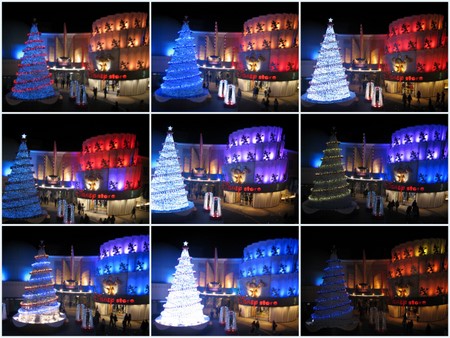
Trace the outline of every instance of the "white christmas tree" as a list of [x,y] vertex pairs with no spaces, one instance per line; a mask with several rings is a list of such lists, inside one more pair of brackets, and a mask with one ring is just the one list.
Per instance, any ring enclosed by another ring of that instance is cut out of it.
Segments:
[[320,210],[336,210],[344,213],[353,211],[356,205],[351,198],[351,194],[345,173],[342,163],[342,150],[340,147],[340,143],[337,139],[335,128],[333,131],[329,141],[327,142],[321,164],[315,175],[316,179],[313,181],[314,185],[311,191],[311,194],[308,199],[303,205],[306,212],[310,210],[313,212]]
[[307,328],[311,331],[317,331],[324,328],[339,328],[345,330],[354,330],[360,321],[354,319],[353,314],[353,308],[347,292],[344,277],[344,268],[338,259],[335,247],[333,247],[329,260],[327,260],[327,267],[324,269],[323,282],[320,286],[318,293],[318,297],[316,300],[316,306],[314,306],[314,312],[311,316],[311,320],[307,322]]
[[352,99],[355,95],[349,90],[349,86],[343,65],[335,33],[333,27],[332,19],[330,18],[324,39],[321,46],[314,71],[310,82],[310,86],[302,97],[308,101],[327,104],[344,101]]
[[11,168],[11,173],[8,177],[8,181],[5,183],[2,201],[2,219],[28,221],[36,220],[41,217],[43,218],[47,213],[41,207],[37,189],[35,183],[32,160],[29,154],[26,142],[26,135],[23,134],[14,164]]
[[173,137],[173,128],[169,126],[163,148],[160,152],[160,157],[157,162],[154,174],[151,181],[151,209],[155,212],[173,212],[185,210],[193,208],[193,203],[188,201],[187,196],[187,192],[185,189],[184,179],[181,173],[181,169]]
[[42,240],[40,246],[38,253],[35,257],[36,262],[32,264],[31,276],[27,286],[24,287],[26,291],[23,295],[24,300],[20,303],[21,307],[18,312],[13,318],[13,323],[19,327],[29,324],[47,324],[55,327],[63,324],[66,318],[64,314],[59,311],[60,304],[54,286],[51,264],[45,251],[45,247]]
[[184,242],[181,256],[178,260],[178,264],[175,268],[175,272],[173,276],[173,280],[167,297],[167,301],[164,305],[164,309],[159,316],[155,320],[157,324],[170,327],[190,327],[199,326],[209,322],[209,317],[203,314],[203,306],[201,303],[200,293],[197,289],[197,283],[188,249],[188,243]]

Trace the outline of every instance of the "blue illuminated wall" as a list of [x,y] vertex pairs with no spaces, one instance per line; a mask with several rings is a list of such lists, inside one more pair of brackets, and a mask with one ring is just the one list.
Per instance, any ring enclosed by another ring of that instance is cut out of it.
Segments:
[[100,248],[100,258],[97,264],[97,274],[95,286],[96,293],[105,294],[103,286],[104,281],[109,279],[115,281],[118,277],[119,281],[117,296],[149,295],[149,245],[149,236],[143,235],[139,236],[130,236],[118,239],[112,240],[103,244]]
[[268,297],[281,298],[298,296],[299,267],[298,252],[299,247],[297,239],[283,238],[285,239],[272,239],[251,244],[244,249],[244,254],[243,261],[240,265],[240,278],[239,282],[240,292],[242,296],[251,296],[248,292],[248,288],[249,284],[254,283],[257,285],[261,285],[259,297]]

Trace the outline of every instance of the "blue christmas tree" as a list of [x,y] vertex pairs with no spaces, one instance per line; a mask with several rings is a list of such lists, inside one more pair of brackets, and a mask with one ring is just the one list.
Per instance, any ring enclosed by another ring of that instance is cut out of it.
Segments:
[[36,257],[35,258],[36,262],[32,264],[32,270],[30,273],[30,279],[23,295],[24,300],[20,303],[21,307],[13,318],[13,323],[19,327],[25,324],[46,324],[54,326],[59,326],[64,323],[66,316],[59,311],[60,304],[54,286],[51,264],[45,251],[45,247],[42,240]]
[[316,306],[314,306],[314,312],[311,316],[311,321],[307,321],[307,327],[310,331],[314,332],[324,328],[339,328],[345,330],[351,330],[355,329],[359,322],[353,316],[353,307],[349,298],[346,288],[344,276],[344,268],[337,256],[336,249],[334,246],[330,258],[327,262],[328,266],[324,270],[323,281],[317,293],[319,297],[316,300]]
[[53,84],[52,75],[47,68],[46,55],[46,47],[42,39],[40,39],[40,32],[38,31],[37,24],[33,23],[30,33],[28,35],[28,39],[25,43],[26,47],[23,51],[24,54],[20,62],[16,80],[14,80],[14,84],[11,95],[13,99],[30,101],[39,100],[57,96],[52,85]]
[[179,99],[200,97],[209,95],[208,89],[203,88],[203,81],[196,59],[194,39],[186,18],[182,27],[179,32],[179,38],[176,39],[176,44],[172,58],[166,71],[166,75],[160,89],[156,92],[157,97],[177,98]]
[[25,220],[42,216],[47,213],[41,208],[33,174],[33,167],[26,143],[26,137],[25,133],[22,137],[22,141],[15,159],[14,164],[11,168],[11,173],[8,177],[8,181],[5,183],[4,192],[2,199],[2,215],[3,219]]

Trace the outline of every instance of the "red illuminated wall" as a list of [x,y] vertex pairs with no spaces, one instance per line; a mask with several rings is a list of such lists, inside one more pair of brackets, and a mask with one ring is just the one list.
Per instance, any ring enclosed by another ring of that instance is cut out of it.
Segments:
[[[82,145],[82,154],[80,157],[81,175],[78,179],[82,189],[90,189],[86,185],[85,177],[90,176],[97,176],[101,177],[100,181],[97,186],[99,191],[115,191],[132,190],[140,188],[140,182],[142,167],[139,159],[136,141],[136,136],[132,134],[107,134],[105,135],[97,136],[84,141]],[[110,182],[116,183],[116,188],[112,188]]]
[[[391,262],[389,269],[390,294],[399,298],[418,297],[434,297],[448,294],[448,258],[446,250],[446,239],[442,239],[432,238],[408,242],[395,247],[391,253]],[[403,295],[398,295],[398,287],[405,287],[408,291]]]
[[[437,14],[425,14],[402,18],[392,22],[389,26],[389,32],[385,47],[385,56],[386,62],[389,66],[389,70],[395,73],[430,73],[444,71],[448,69],[448,38],[444,24],[444,16]],[[396,65],[395,59],[404,61],[404,63],[400,70]]]
[[255,71],[270,72],[291,72],[298,71],[299,67],[298,62],[298,15],[294,14],[271,14],[253,18],[244,23],[244,35],[241,41],[241,53],[239,53],[240,65],[244,70],[248,62],[248,58],[253,58],[260,61],[260,69]]

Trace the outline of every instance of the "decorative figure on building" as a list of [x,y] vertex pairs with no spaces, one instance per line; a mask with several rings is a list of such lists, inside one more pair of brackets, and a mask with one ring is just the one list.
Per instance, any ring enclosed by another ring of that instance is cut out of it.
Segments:
[[255,279],[254,278],[251,282],[247,282],[246,287],[248,296],[252,298],[256,298],[260,297],[262,290],[263,287],[267,285],[261,280],[257,283]]
[[423,63],[418,62],[417,65],[417,72],[425,72],[425,64]]
[[113,29],[112,24],[108,22],[105,24],[105,32],[111,32]]
[[424,29],[424,23],[423,23],[419,21],[416,22],[416,27],[417,31],[423,31]]
[[128,71],[128,68],[129,62],[121,61],[120,66],[122,71]]
[[409,41],[408,44],[408,50],[416,50],[417,48],[417,43],[412,41]]
[[112,39],[112,43],[111,44],[112,48],[120,48],[120,40]]
[[286,48],[286,41],[288,40],[284,39],[281,38],[279,39],[278,48],[282,49]]
[[264,27],[266,25],[259,22],[256,24],[256,29],[258,34],[258,32],[262,32],[264,31]]
[[427,247],[419,246],[418,250],[419,256],[423,256],[426,255],[426,248]]
[[404,24],[402,24],[402,29],[401,27],[402,31],[402,34],[409,33],[409,29],[410,25]]
[[436,23],[433,19],[431,22],[431,30],[437,30],[438,28],[437,21]]
[[277,22],[274,20],[272,20],[271,25],[271,30],[274,31],[279,29],[279,22]]
[[429,288],[420,287],[420,295],[423,296],[427,296],[428,294],[428,292]]
[[293,28],[293,22],[289,20],[287,20],[286,23],[286,30],[292,30]]
[[128,21],[123,21],[125,20],[121,19],[119,24],[120,28],[120,30],[122,30],[127,29],[127,25]]
[[98,52],[99,51],[103,51],[103,47],[104,43],[99,41],[98,40],[96,47]]

